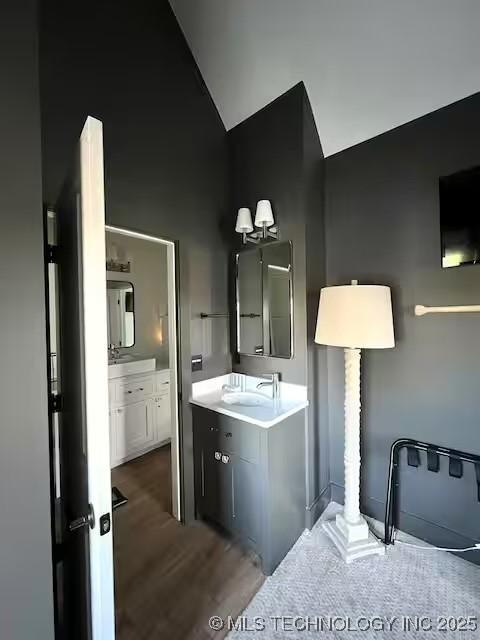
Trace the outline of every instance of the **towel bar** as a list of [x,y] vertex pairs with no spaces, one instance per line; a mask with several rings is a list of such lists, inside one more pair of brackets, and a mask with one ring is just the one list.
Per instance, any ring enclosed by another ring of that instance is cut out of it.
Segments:
[[201,313],[200,314],[200,318],[204,319],[209,318],[228,318],[230,314],[216,313],[207,313],[203,312]]
[[480,312],[480,305],[451,306],[446,306],[430,307],[422,305],[415,305],[414,311],[416,316],[421,316],[432,313],[465,313]]

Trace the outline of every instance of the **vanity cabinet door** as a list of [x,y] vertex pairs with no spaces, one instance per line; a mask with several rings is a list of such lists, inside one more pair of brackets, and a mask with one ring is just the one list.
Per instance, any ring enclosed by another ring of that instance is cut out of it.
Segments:
[[171,417],[170,394],[165,394],[155,398],[154,401],[155,414],[156,430],[157,431],[156,438],[158,442],[162,442],[171,437]]
[[154,441],[155,437],[154,419],[153,412],[153,402],[150,400],[130,404],[116,409],[115,424],[116,448],[116,455],[117,459],[122,459],[131,455],[147,446]]
[[228,531],[232,530],[233,481],[233,470],[232,457],[228,454],[222,452],[208,447],[202,450],[202,471],[201,488],[202,492],[201,509],[203,514],[215,521]]
[[247,461],[236,456],[233,460],[233,505],[232,514],[234,531],[242,538],[247,538],[255,543],[259,542],[260,503],[259,494],[259,480],[258,465]]

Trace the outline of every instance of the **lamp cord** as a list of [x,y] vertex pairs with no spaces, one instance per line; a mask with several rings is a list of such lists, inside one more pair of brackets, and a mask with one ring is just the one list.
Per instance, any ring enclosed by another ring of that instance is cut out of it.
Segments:
[[[440,551],[460,553],[464,552],[475,551],[480,551],[480,543],[477,543],[473,546],[465,548],[449,548],[434,546],[425,546],[419,545],[402,540],[398,539],[398,530],[394,527],[393,534],[393,541],[396,543],[421,550],[432,551]],[[384,540],[377,534],[373,528],[370,528],[371,533],[373,534],[375,538],[384,544]]]
[[473,546],[465,548],[449,548],[434,546],[426,546],[418,545],[402,540],[398,539],[398,530],[394,528],[394,542],[402,545],[411,547],[422,550],[427,550],[453,552],[459,553],[471,551],[480,551],[480,543],[477,543]]

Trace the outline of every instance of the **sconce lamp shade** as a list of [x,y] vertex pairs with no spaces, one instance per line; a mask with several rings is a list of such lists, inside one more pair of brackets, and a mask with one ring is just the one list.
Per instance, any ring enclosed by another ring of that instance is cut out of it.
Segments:
[[252,219],[250,209],[248,208],[240,208],[238,211],[235,231],[238,233],[249,233],[253,231]]
[[264,226],[269,227],[274,224],[274,218],[270,201],[268,200],[260,200],[257,204],[256,210],[255,221],[255,226],[260,227]]
[[316,343],[347,348],[377,348],[382,349],[395,347],[390,287],[375,285],[357,285],[354,280],[351,285],[326,287],[321,290],[315,339]]

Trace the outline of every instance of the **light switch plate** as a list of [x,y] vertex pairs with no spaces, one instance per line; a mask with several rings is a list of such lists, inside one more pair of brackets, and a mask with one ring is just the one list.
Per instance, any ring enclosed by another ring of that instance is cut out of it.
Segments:
[[196,355],[192,356],[191,362],[192,364],[192,372],[199,371],[203,370],[203,358],[201,354],[200,355]]

